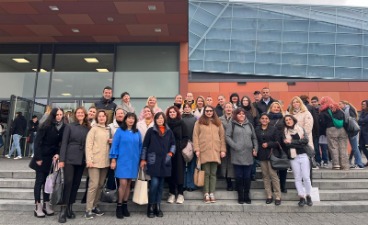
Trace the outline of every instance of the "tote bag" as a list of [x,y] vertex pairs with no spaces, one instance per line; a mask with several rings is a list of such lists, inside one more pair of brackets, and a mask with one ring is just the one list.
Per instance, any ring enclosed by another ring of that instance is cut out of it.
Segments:
[[188,142],[186,146],[182,151],[182,154],[185,162],[188,163],[193,159],[194,154],[193,149],[193,145],[191,141],[189,139]]
[[204,185],[205,171],[202,171],[201,169],[201,165],[200,160],[201,159],[197,158],[197,163],[194,173],[194,184],[198,187],[203,187]]
[[290,168],[290,162],[286,153],[282,150],[280,144],[279,147],[271,150],[270,159],[271,167],[275,170],[284,170]]
[[148,204],[148,181],[146,181],[143,170],[141,167],[139,170],[138,178],[135,183],[133,198],[133,202],[138,203],[136,204],[143,205]]
[[44,187],[45,194],[46,193],[51,194],[53,191],[57,176],[58,170],[58,161],[53,161],[51,166],[49,175],[47,176],[46,181]]
[[63,203],[64,182],[64,175],[63,168],[60,168],[57,172],[56,177],[56,181],[54,185],[54,188],[51,195],[50,203],[53,205],[62,205]]

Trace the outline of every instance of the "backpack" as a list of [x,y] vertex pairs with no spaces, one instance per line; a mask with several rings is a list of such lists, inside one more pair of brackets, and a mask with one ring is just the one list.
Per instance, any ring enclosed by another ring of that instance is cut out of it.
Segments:
[[329,108],[328,111],[328,112],[332,119],[334,126],[339,129],[343,127],[344,126],[344,122],[346,122],[342,119],[337,119],[333,117],[332,112]]

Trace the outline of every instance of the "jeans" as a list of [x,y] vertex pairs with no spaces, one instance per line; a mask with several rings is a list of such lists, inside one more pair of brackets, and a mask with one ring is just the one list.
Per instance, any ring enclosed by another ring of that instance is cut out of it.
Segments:
[[257,163],[258,160],[254,159],[253,162],[253,164],[251,170],[251,177],[254,177],[255,179],[256,175],[256,169],[257,165],[258,161]]
[[44,202],[48,202],[49,201],[49,197],[50,195],[44,192],[44,187],[46,180],[47,177],[49,173],[47,172],[40,171],[36,171],[36,178],[34,188],[34,196],[36,204],[41,202],[41,188],[43,192],[43,200]]
[[195,189],[196,187],[194,183],[194,172],[196,165],[196,156],[194,156],[191,162],[187,163],[184,176],[184,187],[187,188]]
[[8,155],[11,156],[12,156],[12,155],[16,148],[18,156],[21,156],[21,152],[20,141],[22,137],[21,135],[15,134],[13,136],[13,141],[11,149]]
[[160,204],[161,202],[163,190],[164,182],[165,178],[163,177],[151,177],[149,192],[149,204]]
[[313,139],[315,152],[315,158],[316,162],[320,164],[324,163],[328,163],[328,145],[326,144],[320,144],[319,141],[319,137],[318,139],[317,137]]
[[4,145],[2,135],[0,133],[0,148]]
[[319,144],[319,145],[321,149],[322,155],[322,159],[324,163],[328,163],[329,159],[328,148],[328,144]]
[[253,164],[251,165],[234,165],[234,171],[236,179],[251,179],[251,173],[253,165]]
[[349,137],[349,141],[352,149],[352,152],[354,156],[355,160],[355,164],[359,166],[360,167],[364,167],[364,165],[362,161],[362,157],[360,151],[359,152],[358,139],[358,133],[357,135],[353,137]]
[[304,153],[305,154],[300,154],[296,156],[293,160],[290,160],[291,165],[294,176],[295,181],[295,185],[299,196],[301,197],[305,197],[305,194],[310,196],[312,187],[311,185],[310,174],[310,161],[308,156]]
[[30,145],[30,147],[29,156],[34,155],[34,145],[37,132],[33,132],[33,134],[31,135],[33,135],[32,139],[33,141]]

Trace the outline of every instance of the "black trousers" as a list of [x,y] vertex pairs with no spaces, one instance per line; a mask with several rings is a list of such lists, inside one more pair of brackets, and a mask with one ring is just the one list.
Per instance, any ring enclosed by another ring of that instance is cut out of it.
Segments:
[[41,202],[41,190],[42,188],[43,196],[43,200],[44,202],[48,202],[49,201],[49,197],[50,195],[44,192],[44,187],[46,180],[47,177],[49,173],[47,172],[40,171],[36,171],[36,178],[34,188],[34,196],[35,202]]
[[64,191],[63,195],[64,199],[64,204],[66,205],[75,203],[77,194],[81,181],[84,169],[85,169],[85,165],[75,165],[65,164],[64,171]]

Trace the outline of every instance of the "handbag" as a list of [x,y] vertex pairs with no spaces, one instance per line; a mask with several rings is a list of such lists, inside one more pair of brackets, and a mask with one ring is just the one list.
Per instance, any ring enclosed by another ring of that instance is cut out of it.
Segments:
[[360,131],[360,127],[355,119],[349,116],[346,116],[345,114],[345,120],[344,127],[349,137],[353,137],[357,135]]
[[188,142],[186,146],[182,151],[182,154],[185,162],[188,163],[193,159],[194,153],[193,148],[193,144],[189,139]]
[[46,181],[44,187],[44,192],[50,194],[53,192],[54,186],[55,184],[58,171],[58,159],[57,161],[53,161],[51,166],[50,169],[49,175],[47,176]]
[[62,205],[63,203],[64,184],[64,173],[63,168],[59,168],[59,169],[56,174],[55,182],[53,190],[51,194],[50,203],[53,205]]
[[201,165],[199,157],[197,159],[196,167],[194,173],[194,184],[198,187],[203,187],[204,185],[205,171],[201,170]]
[[144,173],[142,168],[140,168],[139,171],[138,175],[138,179],[136,180],[134,189],[133,198],[133,202],[138,203],[136,204],[143,205],[148,204],[148,181],[146,181]]
[[307,144],[304,146],[304,149],[309,158],[313,158],[315,156],[315,152],[313,148]]
[[107,187],[107,183],[108,179],[106,179],[104,186],[101,192],[101,194],[100,201],[103,202],[112,203],[116,203],[118,199],[118,189],[116,179],[114,176],[115,184],[115,190],[108,189]]
[[[271,167],[275,170],[284,170],[290,168],[290,162],[287,155],[283,150],[280,145],[281,144],[277,144],[280,146],[277,149],[272,149],[271,148],[270,159]],[[275,150],[277,151],[275,153]]]

